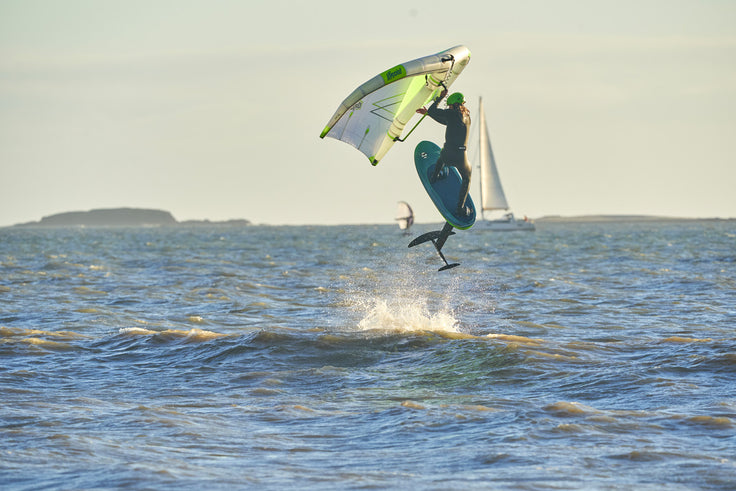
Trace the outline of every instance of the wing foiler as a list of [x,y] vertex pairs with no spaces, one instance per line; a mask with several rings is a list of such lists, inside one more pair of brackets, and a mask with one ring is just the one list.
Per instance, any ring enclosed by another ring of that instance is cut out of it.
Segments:
[[470,52],[467,47],[460,45],[438,53],[413,60],[393,67],[375,76],[355,89],[340,105],[322,132],[320,138],[327,136],[350,144],[366,155],[374,167],[385,156],[395,141],[400,140],[403,130],[416,111],[437,95],[441,86],[449,87],[470,61]]

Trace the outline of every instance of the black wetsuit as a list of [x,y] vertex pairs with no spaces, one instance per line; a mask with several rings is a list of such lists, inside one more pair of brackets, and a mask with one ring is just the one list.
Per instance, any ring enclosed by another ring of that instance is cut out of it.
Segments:
[[427,114],[436,121],[446,126],[445,137],[445,143],[442,149],[431,180],[435,181],[439,178],[442,168],[446,165],[456,167],[462,178],[462,184],[458,199],[457,209],[464,214],[465,202],[469,192],[470,180],[472,169],[466,154],[467,143],[470,132],[470,116],[457,109],[442,109],[436,108],[441,99],[437,98],[427,110]]

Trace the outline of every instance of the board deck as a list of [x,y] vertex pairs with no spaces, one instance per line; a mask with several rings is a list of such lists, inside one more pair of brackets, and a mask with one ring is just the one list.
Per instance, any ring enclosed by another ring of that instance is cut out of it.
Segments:
[[476,218],[476,212],[474,204],[470,195],[468,195],[465,205],[471,208],[471,214],[467,216],[460,216],[455,213],[459,194],[461,187],[462,179],[457,169],[451,166],[447,166],[447,177],[441,178],[434,183],[430,183],[430,179],[441,150],[439,146],[429,141],[422,141],[415,147],[414,156],[415,166],[421,181],[431,199],[444,219],[455,228],[463,230],[472,227]]

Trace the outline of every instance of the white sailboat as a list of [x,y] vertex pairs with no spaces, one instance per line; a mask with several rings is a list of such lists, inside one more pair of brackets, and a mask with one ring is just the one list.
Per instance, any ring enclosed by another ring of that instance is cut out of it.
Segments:
[[[534,222],[526,218],[518,221],[509,210],[509,206],[505,196],[492,150],[483,107],[482,98],[479,98],[479,151],[480,181],[480,205],[482,220],[477,221],[475,226],[485,230],[510,231],[535,231]],[[486,213],[500,210],[505,212],[501,218],[486,218]]]
[[411,207],[407,202],[403,201],[399,201],[397,205],[397,215],[395,219],[398,221],[399,226],[400,230],[404,230],[407,234],[414,221],[414,215],[413,211]]

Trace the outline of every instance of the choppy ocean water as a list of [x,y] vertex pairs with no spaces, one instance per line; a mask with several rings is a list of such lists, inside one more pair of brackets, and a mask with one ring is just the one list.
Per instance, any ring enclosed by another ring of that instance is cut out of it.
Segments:
[[[451,237],[444,251],[462,266],[439,274],[440,261],[429,244],[408,250],[409,239],[392,226],[90,229],[0,229],[0,486],[4,489],[212,489],[263,488],[348,489],[399,488],[436,489],[736,489],[736,221],[641,223],[542,223],[536,233],[498,234],[474,228]],[[417,235],[435,227],[421,224],[411,230]]]

